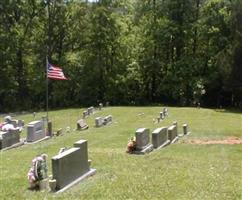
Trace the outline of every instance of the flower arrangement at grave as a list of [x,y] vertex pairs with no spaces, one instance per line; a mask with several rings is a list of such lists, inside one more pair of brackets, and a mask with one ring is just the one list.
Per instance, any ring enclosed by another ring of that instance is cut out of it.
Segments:
[[129,141],[128,140],[127,148],[126,152],[128,153],[132,153],[136,148],[136,138],[135,137],[131,137]]
[[41,154],[43,155],[38,156],[32,160],[32,165],[29,171],[27,177],[28,175],[29,185],[30,183],[30,188],[34,188],[38,186],[39,185],[39,181],[46,179],[48,176],[47,171],[48,173],[47,160],[47,155],[45,154]]

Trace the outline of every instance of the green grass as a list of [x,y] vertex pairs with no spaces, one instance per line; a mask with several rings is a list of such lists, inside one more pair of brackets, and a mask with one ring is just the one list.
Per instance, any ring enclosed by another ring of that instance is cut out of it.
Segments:
[[[87,119],[90,128],[86,131],[80,132],[75,131],[32,145],[25,145],[16,149],[0,152],[0,199],[99,199],[176,199],[180,200],[195,199],[203,200],[207,199],[216,200],[242,199],[242,145],[194,145],[181,142],[171,145],[159,151],[155,151],[143,156],[125,154],[126,145],[129,138],[134,135],[136,128],[147,127],[152,131],[158,127],[171,125],[174,120],[178,121],[179,133],[183,123],[188,123],[192,133],[187,139],[208,139],[225,138],[229,136],[242,137],[242,113],[228,112],[220,110],[169,107],[169,117],[159,124],[154,124],[152,119],[159,115],[160,107],[108,107]],[[92,167],[97,169],[97,174],[63,193],[58,195],[42,192],[34,192],[27,190],[28,186],[27,175],[33,157],[41,153],[47,153],[49,169],[51,169],[51,157],[57,154],[61,147],[72,147],[73,143],[80,139],[88,139],[89,157],[92,161]],[[82,115],[83,109],[66,109],[68,110],[53,111],[49,113],[54,129],[63,128],[70,126],[72,130],[76,128],[76,122]],[[94,128],[94,119],[98,116],[105,116],[109,114],[113,115],[113,124],[99,128]],[[33,115],[24,115],[20,117],[27,123],[33,120]],[[38,113],[37,118],[41,117],[45,113]],[[22,137],[26,137],[26,132],[22,132]],[[142,116],[137,115],[144,112]]]

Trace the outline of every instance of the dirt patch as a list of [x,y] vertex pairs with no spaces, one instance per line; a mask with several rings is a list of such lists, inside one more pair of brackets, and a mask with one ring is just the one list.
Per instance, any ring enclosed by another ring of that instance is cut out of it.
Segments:
[[229,137],[229,138],[222,140],[212,140],[206,139],[202,140],[198,139],[190,140],[186,143],[193,144],[227,144],[231,145],[238,144],[242,144],[242,138],[234,137]]

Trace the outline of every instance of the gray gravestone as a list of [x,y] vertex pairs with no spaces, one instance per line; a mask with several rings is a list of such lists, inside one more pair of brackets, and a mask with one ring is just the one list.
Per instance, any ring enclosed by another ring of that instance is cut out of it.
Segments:
[[45,138],[46,136],[44,128],[44,123],[41,119],[41,121],[34,121],[29,123],[27,127],[27,142],[32,142]]
[[90,168],[88,162],[88,158],[87,141],[85,140],[80,140],[73,145],[76,146],[63,152],[57,155],[52,158],[52,169],[53,177],[56,181],[56,190],[59,190],[76,181],[77,179],[90,172]]
[[18,120],[18,127],[24,127],[24,120]]
[[104,117],[103,122],[104,126],[105,125],[112,123],[112,115],[107,115],[109,116]]
[[88,125],[87,124],[83,119],[81,119],[77,121],[77,130],[83,130],[88,129]]
[[178,134],[178,122],[176,121],[174,121],[173,124],[175,126],[177,134]]
[[88,118],[88,111],[83,111],[83,118],[84,120],[87,116]]
[[168,140],[167,127],[161,127],[163,128],[158,128],[153,131],[152,134],[152,143],[154,147],[155,148],[160,148],[158,147],[163,146],[167,144],[168,142]]
[[53,179],[56,179],[56,184],[57,182],[56,189],[58,190],[62,188],[70,183],[76,179],[81,176],[80,169],[81,171],[81,164],[79,161],[79,160],[81,156],[81,152],[80,148],[71,148],[57,155],[52,158],[52,167]]
[[3,149],[11,146],[15,144],[20,142],[20,134],[19,130],[9,130],[8,132],[4,132],[0,131],[0,149]]
[[94,113],[94,107],[90,107],[87,109],[88,115],[90,115]]
[[163,112],[160,112],[160,119],[163,120],[165,115],[164,114]]
[[183,124],[183,134],[185,135],[189,135],[190,134],[189,129],[187,124]]
[[168,130],[168,138],[172,144],[175,140],[176,140],[178,135],[177,134],[177,130],[176,125],[173,125],[169,127]]
[[102,110],[103,106],[103,104],[101,103],[99,103],[99,110]]
[[163,113],[165,117],[168,116],[168,109],[167,108],[163,108]]
[[141,128],[137,130],[135,134],[136,138],[136,148],[137,150],[141,150],[143,149],[149,144],[150,140],[149,133],[149,129],[145,128]]
[[149,129],[145,128],[141,128],[137,130],[135,134],[136,138],[136,142],[135,151],[133,151],[133,153],[138,154],[143,154],[151,152],[153,149],[153,145],[148,142],[150,142]]
[[50,121],[48,121],[48,129],[46,130],[48,130],[46,135],[50,137],[52,137],[52,122]]
[[89,167],[88,160],[88,145],[87,140],[80,140],[74,143],[74,147],[76,147],[80,148],[81,152],[81,156],[79,160],[79,161],[81,164],[81,173],[84,173],[90,169]]
[[103,125],[103,121],[102,117],[99,117],[95,118],[95,126],[97,127],[101,127]]

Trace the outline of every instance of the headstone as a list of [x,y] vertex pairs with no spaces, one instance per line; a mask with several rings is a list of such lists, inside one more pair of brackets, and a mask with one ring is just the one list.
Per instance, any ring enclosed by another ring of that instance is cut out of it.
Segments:
[[104,117],[103,122],[104,126],[105,125],[112,123],[112,115],[107,115],[109,116]]
[[156,148],[160,148],[168,144],[169,143],[167,131],[167,127],[163,127],[155,129],[152,133],[152,143],[155,149]]
[[107,100],[106,105],[107,108],[110,104]]
[[97,127],[101,127],[103,125],[103,121],[102,117],[99,117],[95,118],[95,126]]
[[6,132],[4,131],[0,131],[0,149],[5,149],[3,148],[11,147],[11,146],[20,142],[20,134],[19,130],[10,130]]
[[87,116],[88,118],[88,111],[83,111],[83,118],[84,120]]
[[185,135],[189,135],[190,134],[189,129],[187,124],[183,124],[183,134]]
[[143,148],[149,144],[150,140],[149,133],[149,129],[145,128],[141,128],[137,130],[135,134],[136,138],[136,147],[138,150],[142,150]]
[[167,108],[163,108],[164,117],[167,117],[168,115],[168,109]]
[[101,103],[99,103],[99,110],[102,110],[103,106],[103,104]]
[[47,134],[46,133],[47,136],[52,137],[52,122],[50,121],[48,121],[48,125]]
[[83,130],[88,129],[89,126],[87,124],[83,119],[81,119],[77,121],[77,130]]
[[87,109],[88,115],[90,115],[94,113],[94,107],[90,107]]
[[90,170],[88,162],[87,140],[80,140],[74,144],[74,147],[65,151],[62,153],[57,155],[52,158],[52,167],[53,179],[56,180],[56,190],[62,190],[69,185],[70,185],[74,182],[75,182],[82,177],[87,176],[89,176],[95,173],[95,170]]
[[160,112],[160,119],[163,120],[165,115],[164,114],[163,112]]
[[174,121],[173,124],[174,125],[176,129],[176,133],[178,134],[178,122],[176,121]]
[[24,120],[18,120],[18,127],[24,127]]
[[136,139],[136,145],[134,153],[141,154],[149,153],[149,152],[153,150],[153,145],[148,142],[150,142],[149,129],[145,128],[141,128],[137,130],[136,131],[135,135]]
[[46,136],[44,128],[44,124],[43,120],[39,121],[33,121],[28,124],[27,129],[27,142],[34,142],[41,139],[45,138]]
[[173,125],[169,127],[168,130],[168,138],[172,144],[173,143],[177,140],[178,133],[177,135],[177,129],[175,125]]

